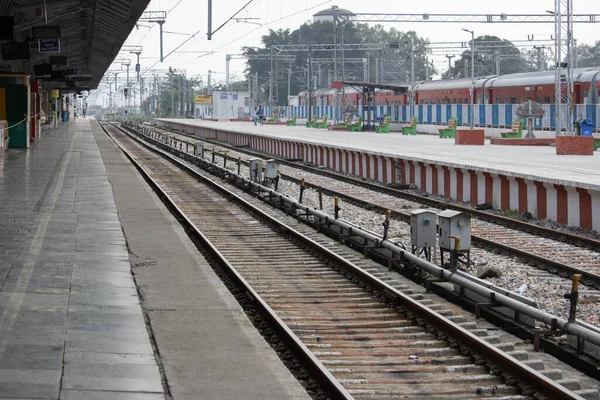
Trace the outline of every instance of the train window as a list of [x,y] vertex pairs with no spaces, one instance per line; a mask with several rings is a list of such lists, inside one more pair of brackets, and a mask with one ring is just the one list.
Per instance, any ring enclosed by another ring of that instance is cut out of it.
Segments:
[[500,102],[500,98],[498,97],[496,97],[495,102],[495,104],[499,104]]
[[533,100],[532,97],[528,97],[527,100],[529,101]]
[[551,102],[551,97],[549,96],[545,96],[545,102],[546,104],[550,104]]
[[452,101],[453,104],[456,104],[456,98],[453,98]]
[[504,97],[504,104],[508,104],[508,97]]
[[516,97],[511,97],[511,104],[516,104],[517,100]]
[[524,102],[524,98],[522,97],[520,97],[520,103],[518,104],[523,104]]
[[541,104],[542,103],[541,96],[537,96],[536,98],[536,102]]
[[459,104],[462,104],[463,103],[462,98],[459,98],[458,101]]
[[586,98],[587,98],[588,94],[588,92],[589,91],[585,90],[583,92],[583,97]]

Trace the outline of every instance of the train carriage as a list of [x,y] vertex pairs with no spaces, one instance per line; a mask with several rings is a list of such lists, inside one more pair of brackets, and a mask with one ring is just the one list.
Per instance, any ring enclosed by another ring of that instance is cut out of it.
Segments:
[[[511,74],[497,76],[493,75],[477,78],[474,84],[476,104],[521,104],[529,100],[535,101],[541,104],[553,104],[555,100],[554,92],[555,70],[538,72]],[[414,84],[415,104],[470,104],[471,78],[460,78],[452,80],[420,81]],[[600,104],[600,66],[591,68],[580,68],[573,70],[573,104]],[[410,94],[396,94],[390,91],[383,91],[376,94],[374,100],[374,105],[378,106],[393,105],[407,105],[410,101]],[[313,91],[313,106],[334,106],[336,89],[319,89]],[[361,96],[354,88],[346,87],[343,106],[358,106],[362,104]],[[306,91],[299,93],[300,105],[307,105],[306,96]]]

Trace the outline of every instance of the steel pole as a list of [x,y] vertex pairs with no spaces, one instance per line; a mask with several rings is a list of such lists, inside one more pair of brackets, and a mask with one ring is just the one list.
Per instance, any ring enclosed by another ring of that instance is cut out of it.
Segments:
[[414,92],[415,70],[414,48],[414,38],[411,37],[411,80],[410,84],[411,92],[410,100],[411,105],[410,116],[412,119],[414,116],[414,111],[415,103]]
[[474,31],[470,31],[472,36],[471,45],[471,107],[470,124],[470,128],[473,129],[474,127],[474,109],[475,93],[475,89],[474,72],[475,68],[474,57],[475,53],[474,48]]
[[289,106],[289,99],[291,95],[291,80],[292,72],[292,68],[291,65],[288,69],[288,86],[287,91],[288,95],[287,98],[288,96],[287,102]]
[[[334,81],[338,81],[338,75],[337,52],[337,27],[338,11],[337,7],[334,11],[333,19],[334,43]],[[338,110],[339,104],[338,89],[335,89],[334,110],[334,124],[337,125],[338,121]]]
[[[345,62],[344,41],[344,32],[345,22],[341,27],[341,45],[342,67],[342,81],[345,81]],[[342,85],[342,107],[346,108],[345,107],[345,85]],[[342,115],[340,119],[342,119],[346,116]],[[338,103],[338,111],[340,107]],[[334,122],[337,124],[338,121]]]
[[212,0],[208,0],[208,12],[207,31],[207,40],[211,40],[212,38]]
[[164,58],[163,57],[163,25],[165,21],[160,21],[158,22],[160,29],[160,62],[162,63]]
[[310,44],[309,47],[309,53],[308,68],[307,91],[307,96],[308,116],[308,121],[311,121],[312,115],[312,48]]
[[[130,98],[131,96],[128,92],[127,101],[127,113],[129,114],[131,110],[130,109]],[[130,65],[127,65],[127,83],[126,85],[129,90],[129,69]]]

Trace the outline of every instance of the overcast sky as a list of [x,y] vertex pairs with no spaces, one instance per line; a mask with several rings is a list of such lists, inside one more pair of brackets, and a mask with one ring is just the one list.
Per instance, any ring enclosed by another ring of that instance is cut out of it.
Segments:
[[[254,0],[238,17],[260,18],[255,21],[263,26],[230,22],[214,35],[212,41],[207,41],[207,0],[152,0],[146,11],[169,11],[164,28],[164,36],[164,54],[168,56],[163,63],[159,63],[159,29],[157,24],[141,22],[138,30],[134,29],[125,44],[144,46],[140,62],[142,71],[149,68],[166,69],[170,67],[185,69],[188,76],[202,75],[205,81],[208,70],[216,71],[213,75],[213,83],[224,80],[225,54],[239,54],[242,46],[259,46],[261,37],[271,29],[295,29],[303,23],[312,19],[312,14],[335,5],[357,13],[416,13],[541,14],[554,9],[554,0],[509,0],[497,1],[475,0],[425,0],[417,1],[395,0]],[[388,29],[392,26],[401,31],[415,30],[419,36],[427,38],[432,42],[445,41],[469,41],[471,36],[461,28],[475,30],[476,36],[488,34],[511,40],[525,40],[532,34],[537,39],[550,39],[554,32],[554,24],[543,23],[517,24],[493,24],[429,23],[394,23],[382,24]],[[213,29],[217,28],[249,0],[213,0]],[[579,43],[591,44],[600,39],[600,23],[592,24],[575,24],[574,34]],[[591,13],[600,14],[600,0],[575,0],[574,13]],[[244,60],[233,60],[231,64],[231,72],[241,78],[244,67]],[[448,61],[441,55],[434,59],[437,69],[445,69]],[[175,52],[172,52],[194,33],[198,34]],[[215,51],[214,55],[203,56],[197,51]],[[122,54],[132,59],[132,68],[135,63],[135,55]],[[120,69],[118,65],[110,69]]]

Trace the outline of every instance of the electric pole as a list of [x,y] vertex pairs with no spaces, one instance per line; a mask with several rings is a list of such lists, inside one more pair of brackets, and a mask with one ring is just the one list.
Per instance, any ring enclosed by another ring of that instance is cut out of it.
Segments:
[[533,48],[537,53],[537,71],[542,71],[542,55],[545,48],[546,47],[540,46],[534,46]]
[[446,55],[446,57],[448,60],[448,78],[451,79],[450,73],[451,69],[451,59],[455,57],[455,55]]

